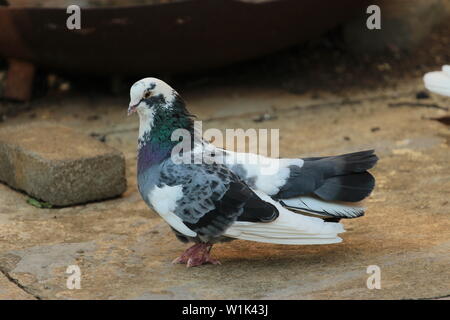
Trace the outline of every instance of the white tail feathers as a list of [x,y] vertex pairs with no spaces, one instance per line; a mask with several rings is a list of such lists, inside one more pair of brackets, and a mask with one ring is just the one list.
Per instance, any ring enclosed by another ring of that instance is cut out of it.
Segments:
[[428,72],[430,73],[425,74],[424,79],[425,87],[429,90],[436,93],[447,96],[450,96],[450,65],[445,65],[447,66],[443,66],[442,71]]
[[327,244],[340,242],[343,240],[336,235],[345,231],[341,223],[326,222],[319,218],[306,216],[292,212],[285,208],[275,201],[266,195],[259,192],[256,192],[261,199],[274,205],[279,210],[280,216],[275,220],[268,223],[236,222],[225,232],[225,236],[246,240],[261,242],[283,244]]
[[337,202],[327,202],[313,197],[305,196],[300,197],[280,200],[282,205],[291,209],[296,210],[302,211],[318,216],[327,217],[350,218],[356,218],[364,215],[364,208]]

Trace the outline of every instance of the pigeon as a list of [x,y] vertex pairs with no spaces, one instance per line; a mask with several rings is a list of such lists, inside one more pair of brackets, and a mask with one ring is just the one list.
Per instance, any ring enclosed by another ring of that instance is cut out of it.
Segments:
[[[139,119],[137,170],[137,181],[140,194],[148,206],[158,213],[171,228],[179,241],[195,243],[173,262],[193,267],[208,263],[221,264],[210,255],[211,247],[216,243],[240,239],[258,242],[293,245],[330,244],[343,241],[338,235],[345,231],[339,219],[362,217],[365,209],[355,204],[368,196],[375,186],[375,179],[367,170],[373,168],[378,159],[373,150],[364,151],[327,157],[291,158],[271,158],[255,154],[235,152],[217,147],[197,136],[193,116],[187,109],[185,103],[179,94],[165,82],[156,78],[145,78],[133,84],[130,90],[130,102],[127,115],[138,113]],[[178,130],[188,133],[186,140],[190,142],[190,147],[180,153],[186,161],[179,161],[174,150],[180,142],[171,135]],[[274,170],[265,170],[263,163],[273,165]],[[200,154],[202,161],[195,161]]]
[[431,91],[445,96],[450,96],[450,65],[446,65],[442,67],[442,71],[429,72],[425,74],[423,79],[425,84],[426,88]]

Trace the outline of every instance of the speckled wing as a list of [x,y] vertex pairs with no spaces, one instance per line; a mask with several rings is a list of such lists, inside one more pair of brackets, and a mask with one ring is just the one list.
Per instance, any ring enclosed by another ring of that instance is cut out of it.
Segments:
[[177,164],[169,159],[162,164],[160,174],[160,186],[181,186],[182,195],[177,200],[174,212],[190,230],[194,231],[200,239],[208,241],[212,238],[218,237],[237,220],[242,221],[265,222],[273,221],[278,215],[277,209],[272,205],[262,200],[238,177],[223,165],[215,163],[187,164]]

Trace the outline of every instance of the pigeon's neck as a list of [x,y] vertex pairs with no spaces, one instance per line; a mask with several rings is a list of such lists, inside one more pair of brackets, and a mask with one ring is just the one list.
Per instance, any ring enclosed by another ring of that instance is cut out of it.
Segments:
[[146,169],[167,159],[171,156],[172,150],[181,140],[172,141],[172,133],[178,129],[183,129],[183,133],[189,133],[191,140],[194,139],[194,127],[193,116],[186,110],[185,105],[181,98],[177,97],[170,105],[160,106],[155,107],[149,114],[140,117],[140,122],[138,144],[138,173]]

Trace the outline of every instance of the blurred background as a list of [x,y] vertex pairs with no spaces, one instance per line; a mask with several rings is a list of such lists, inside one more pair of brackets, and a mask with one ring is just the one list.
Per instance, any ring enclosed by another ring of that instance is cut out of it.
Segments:
[[[361,0],[329,1],[305,1],[285,0],[279,1],[225,0],[213,1],[197,0],[75,1],[3,0],[0,6],[0,96],[7,100],[27,101],[60,91],[70,91],[93,88],[122,96],[136,79],[150,75],[162,78],[183,87],[208,83],[236,83],[236,81],[281,88],[295,92],[302,92],[316,86],[337,90],[342,86],[378,86],[395,84],[397,78],[420,75],[449,61],[449,0],[401,0],[369,1]],[[69,16],[65,9],[74,2],[82,8],[81,29],[69,30],[65,23]],[[365,26],[369,15],[365,9],[371,4],[378,4],[382,13],[382,29],[370,30]],[[15,79],[11,76],[9,89],[7,83],[7,69],[12,66],[17,68]],[[8,113],[8,106],[2,104],[1,114]]]

